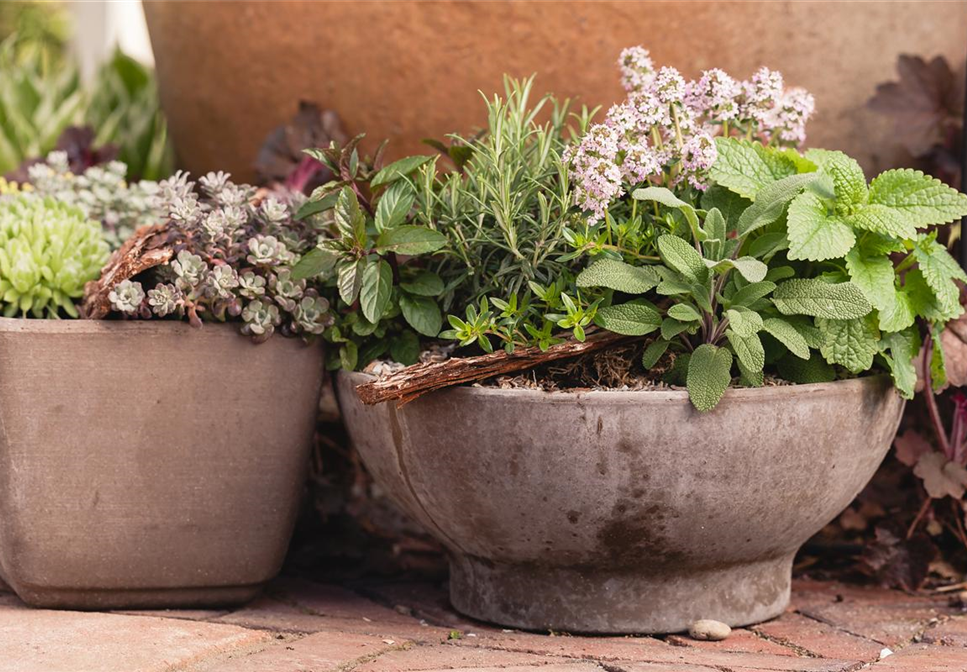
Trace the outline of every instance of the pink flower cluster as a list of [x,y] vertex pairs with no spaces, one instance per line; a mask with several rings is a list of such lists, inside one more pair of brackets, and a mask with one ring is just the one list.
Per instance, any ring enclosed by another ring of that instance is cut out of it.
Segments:
[[639,46],[623,50],[617,62],[628,98],[610,109],[603,123],[592,126],[577,146],[568,149],[567,156],[575,183],[577,205],[590,212],[591,222],[600,220],[611,203],[632,188],[646,183],[676,187],[686,184],[703,191],[708,185],[707,173],[717,156],[714,136],[734,134],[781,146],[797,146],[805,140],[805,125],[815,109],[813,97],[803,89],[785,89],[782,74],[762,66],[748,81],[737,81],[720,69],[706,70],[698,80],[688,82],[675,68],[665,67],[656,70],[648,51]]

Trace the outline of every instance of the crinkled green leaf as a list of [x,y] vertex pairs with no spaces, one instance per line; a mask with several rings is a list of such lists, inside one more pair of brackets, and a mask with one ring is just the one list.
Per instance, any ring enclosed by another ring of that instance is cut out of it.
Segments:
[[746,308],[737,307],[729,310],[725,313],[729,320],[729,325],[733,331],[742,336],[750,336],[755,334],[763,328],[763,319],[759,314]]
[[803,192],[790,203],[787,220],[787,234],[789,241],[788,259],[793,260],[804,260],[819,261],[844,257],[855,244],[855,236],[852,229],[837,216],[828,214],[826,205],[821,198],[810,192]]
[[930,367],[930,373],[933,390],[935,392],[939,392],[947,386],[946,359],[941,337],[942,331],[939,329],[934,329],[931,334],[932,344]]
[[650,267],[638,267],[621,261],[609,259],[601,259],[593,263],[579,274],[576,281],[577,287],[603,287],[630,294],[642,294],[652,289],[658,284],[660,279],[657,273]]
[[397,182],[390,187],[380,198],[376,208],[375,221],[375,226],[378,232],[397,227],[405,222],[415,200],[415,196],[410,186],[404,182]]
[[334,220],[337,227],[343,236],[350,238],[360,247],[365,247],[367,241],[365,216],[360,208],[356,195],[350,187],[344,187],[339,193],[334,210]]
[[703,255],[708,259],[715,261],[723,259],[726,256],[725,253],[727,238],[727,231],[726,222],[722,214],[717,208],[709,210],[702,224],[702,229],[705,234],[705,239],[702,244]]
[[337,270],[337,286],[340,296],[345,303],[350,305],[354,303],[359,294],[363,275],[366,265],[366,259],[357,260],[340,263]]
[[915,359],[919,354],[921,341],[918,329],[908,327],[905,331],[883,334],[883,340],[881,347],[889,350],[889,356],[885,357],[890,369],[894,384],[904,398],[910,399],[914,397],[917,378]]
[[686,331],[691,327],[694,326],[694,323],[681,322],[669,317],[661,321],[661,335],[662,339],[669,340]]
[[697,215],[693,206],[677,198],[672,191],[663,187],[648,187],[637,189],[632,193],[632,197],[636,200],[645,201],[654,201],[662,204],[666,206],[679,209],[683,214],[693,229],[698,229],[698,220]]
[[870,204],[855,208],[854,212],[843,216],[843,221],[853,228],[879,233],[902,239],[912,239],[916,237],[917,232],[913,221],[902,213],[882,204]]
[[688,304],[676,304],[669,307],[667,312],[668,316],[683,322],[701,321],[701,316],[697,310]]
[[319,248],[313,248],[299,259],[295,266],[293,267],[291,277],[296,281],[317,276],[325,272],[331,271],[339,259],[338,255],[332,251]]
[[946,315],[957,316],[962,310],[959,299],[959,289],[954,282],[955,279],[967,283],[967,275],[957,262],[947,251],[945,247],[937,242],[932,236],[924,236],[915,245],[913,255],[917,262],[927,284],[933,292],[941,311]]
[[760,235],[753,240],[749,246],[748,250],[750,255],[756,258],[763,259],[768,259],[780,251],[788,249],[789,245],[789,241],[785,231],[775,232],[770,231]]
[[866,255],[860,246],[856,246],[847,254],[845,259],[851,282],[859,288],[870,303],[879,310],[889,309],[896,299],[894,266],[889,257],[881,255]]
[[767,185],[799,172],[796,164],[790,157],[775,149],[763,147],[760,143],[732,138],[716,137],[717,157],[710,170],[710,176],[717,183],[744,197],[754,201],[758,192]]
[[707,211],[718,209],[725,219],[727,232],[735,231],[740,217],[745,210],[752,204],[750,200],[745,198],[723,186],[712,184],[704,193],[701,198],[701,207]]
[[908,296],[911,309],[918,315],[932,321],[941,323],[958,317],[964,310],[957,301],[956,306],[950,304],[949,297],[944,301],[946,308],[942,304],[929,285],[920,269],[911,269],[904,274],[903,284],[903,290]]
[[820,149],[811,149],[806,151],[805,157],[815,163],[821,171],[833,178],[834,191],[837,201],[841,203],[862,204],[867,202],[868,190],[865,175],[857,162],[843,152]]
[[719,348],[710,344],[702,344],[692,352],[688,364],[688,370],[686,383],[690,400],[695,408],[700,411],[705,412],[712,410],[718,403],[731,381],[731,374],[732,354],[725,348]]
[[765,353],[760,339],[758,334],[754,333],[750,335],[741,335],[730,329],[726,329],[726,335],[727,339],[744,369],[750,372],[761,372],[765,364]]
[[871,311],[872,307],[859,288],[849,282],[832,284],[817,278],[810,279],[792,279],[781,283],[773,293],[773,302],[777,309],[785,315],[805,315],[833,319],[851,319],[865,316]]
[[843,320],[833,319],[817,319],[816,325],[823,335],[823,343],[819,349],[828,363],[842,365],[854,374],[869,370],[872,366],[874,357],[877,353],[880,335],[875,321],[869,317]]
[[645,349],[642,356],[642,366],[647,371],[654,367],[668,349],[670,341],[662,339],[657,339],[649,344]]
[[762,281],[748,284],[740,289],[732,295],[729,304],[733,306],[742,306],[749,307],[757,301],[766,297],[776,289],[776,284],[769,281]]
[[609,331],[623,335],[640,336],[650,333],[660,328],[662,320],[659,312],[654,306],[647,302],[638,300],[632,302],[604,307],[597,310],[595,317],[595,324]]
[[780,342],[794,355],[802,359],[808,359],[810,351],[808,343],[801,333],[791,324],[785,320],[780,318],[768,318],[763,321],[762,330],[774,337]]
[[948,223],[967,216],[967,197],[936,179],[926,175],[920,171],[909,169],[888,170],[876,177],[870,185],[870,202],[884,205],[901,212],[917,227]]
[[668,266],[679,273],[692,283],[704,283],[708,276],[708,271],[701,257],[694,247],[683,239],[676,236],[666,234],[659,237],[657,242],[660,256]]
[[407,366],[417,363],[419,361],[420,349],[420,344],[418,336],[413,331],[405,330],[398,336],[394,338],[390,346],[390,353],[394,361]]
[[440,276],[435,273],[428,271],[421,271],[414,277],[400,283],[401,288],[411,294],[422,296],[429,296],[433,297],[438,296],[444,292],[444,284]]
[[791,175],[771,184],[766,185],[756,195],[754,204],[741,214],[737,226],[737,232],[740,237],[747,235],[778,220],[782,215],[788,203],[799,194],[807,186],[816,179],[816,174],[812,173]]
[[904,289],[899,291],[894,290],[893,301],[886,307],[878,311],[879,329],[884,332],[895,332],[904,330],[914,324],[916,316],[916,311],[913,306],[913,302],[909,290]]

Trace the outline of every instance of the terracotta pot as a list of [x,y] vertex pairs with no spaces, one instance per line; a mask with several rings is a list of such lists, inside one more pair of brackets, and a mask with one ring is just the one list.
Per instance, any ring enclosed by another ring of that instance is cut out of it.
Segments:
[[818,114],[809,129],[809,144],[848,151],[870,172],[897,162],[899,149],[887,120],[864,107],[877,83],[896,78],[895,65],[898,54],[946,55],[955,66],[963,64],[967,17],[967,3],[912,0],[893,2],[633,2],[606,0],[567,2],[164,2],[144,2],[169,129],[181,162],[193,172],[223,169],[250,179],[257,150],[269,131],[292,118],[300,99],[313,100],[340,113],[351,134],[366,132],[370,152],[380,138],[391,138],[390,156],[433,152],[420,141],[455,131],[469,133],[487,122],[478,89],[488,94],[501,90],[503,72],[522,77],[538,72],[536,89],[579,98],[583,104],[608,106],[623,95],[614,65],[622,48],[640,43],[649,48],[658,64],[675,66],[692,78],[703,69],[717,66],[743,79],[763,64],[782,71],[790,85],[804,86],[816,95]]
[[36,606],[81,609],[230,605],[247,601],[280,569],[292,530],[305,477],[323,371],[322,348],[279,337],[257,346],[237,333],[237,325],[206,325],[199,331],[179,322],[0,320],[0,575],[25,602]]
[[693,621],[708,617],[737,627],[778,616],[789,603],[792,558],[800,546],[843,510],[869,480],[889,449],[904,405],[885,376],[823,384],[728,390],[714,411],[702,415],[692,408],[684,391],[566,393],[462,387],[431,394],[398,409],[392,404],[364,407],[352,388],[367,378],[362,374],[340,374],[336,385],[350,437],[378,484],[446,546],[451,554],[450,599],[455,608],[468,616],[517,628],[592,633],[664,633],[685,630]]

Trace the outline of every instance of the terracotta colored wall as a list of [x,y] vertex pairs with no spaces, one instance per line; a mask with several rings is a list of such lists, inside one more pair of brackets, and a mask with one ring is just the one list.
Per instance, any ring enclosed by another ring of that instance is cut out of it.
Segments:
[[500,88],[502,72],[524,75],[539,71],[538,88],[581,98],[591,104],[609,104],[622,94],[613,64],[622,47],[640,43],[650,49],[657,63],[676,66],[689,76],[716,65],[743,79],[762,63],[781,70],[789,83],[807,87],[816,95],[819,112],[811,125],[810,144],[843,149],[858,157],[870,171],[896,160],[888,123],[862,107],[879,81],[892,78],[898,53],[943,54],[958,64],[967,54],[967,2],[780,2],[758,3],[674,2],[167,2],[144,2],[166,109],[176,147],[186,167],[194,171],[225,168],[245,177],[266,132],[292,115],[299,98],[311,99],[339,111],[351,132],[365,131],[370,138],[391,137],[394,155],[427,151],[419,139],[479,125],[483,112],[477,89],[492,92]]

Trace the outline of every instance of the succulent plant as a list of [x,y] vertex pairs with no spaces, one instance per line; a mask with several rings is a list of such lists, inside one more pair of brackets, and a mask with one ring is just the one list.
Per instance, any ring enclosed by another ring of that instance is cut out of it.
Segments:
[[78,206],[89,218],[101,221],[104,231],[104,236],[112,249],[116,249],[140,226],[161,221],[164,215],[157,198],[159,187],[157,182],[143,181],[130,184],[126,182],[127,165],[118,161],[112,161],[102,165],[89,167],[80,174],[71,173],[67,152],[55,151],[50,153],[44,161],[33,164],[28,169],[30,191],[42,197],[53,197],[59,201]]
[[108,247],[102,238],[100,225],[86,217],[79,208],[48,198],[38,198],[23,194],[16,197],[0,199],[0,307],[5,317],[24,316],[58,318],[62,313],[77,318],[78,313],[73,300],[82,297],[85,283],[96,278],[108,255]]
[[294,220],[293,215],[306,198],[286,191],[264,196],[251,186],[233,184],[226,173],[210,173],[200,179],[197,185],[181,172],[160,183],[153,206],[163,213],[164,240],[176,252],[170,261],[114,286],[108,296],[113,311],[129,318],[186,318],[197,327],[205,319],[243,322],[242,332],[262,342],[278,331],[286,335],[300,334],[310,338],[321,333],[332,323],[328,300],[320,295],[321,284],[292,277],[292,263],[316,243],[319,233],[311,224]]

